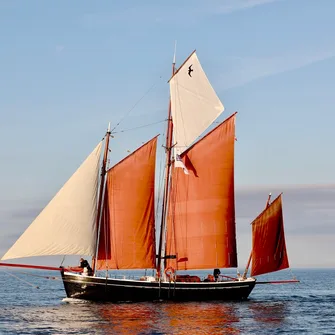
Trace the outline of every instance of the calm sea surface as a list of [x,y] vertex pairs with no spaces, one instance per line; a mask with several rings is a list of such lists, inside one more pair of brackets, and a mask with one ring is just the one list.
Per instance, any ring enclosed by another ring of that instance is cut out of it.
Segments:
[[[61,280],[50,280],[21,273],[20,271],[9,271],[14,275],[39,287],[39,290],[9,275],[7,272],[0,270],[0,334],[142,334],[261,334],[335,334],[335,270],[294,270],[293,272],[302,283],[281,285],[256,285],[248,301],[240,302],[179,303],[170,303],[103,304],[66,300]],[[290,271],[260,278],[265,280],[289,278]],[[43,276],[54,276],[54,273],[36,271],[28,273]]]

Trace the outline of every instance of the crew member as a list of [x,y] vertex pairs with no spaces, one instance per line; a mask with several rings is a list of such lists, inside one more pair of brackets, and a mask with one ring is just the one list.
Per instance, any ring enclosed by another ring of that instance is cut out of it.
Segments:
[[88,262],[88,261],[82,258],[80,258],[80,263],[79,267],[83,269],[83,273],[87,273],[87,275],[91,276],[93,273],[93,271]]
[[218,278],[220,274],[221,274],[220,269],[214,269],[213,274],[213,275],[215,279],[215,281],[218,281]]

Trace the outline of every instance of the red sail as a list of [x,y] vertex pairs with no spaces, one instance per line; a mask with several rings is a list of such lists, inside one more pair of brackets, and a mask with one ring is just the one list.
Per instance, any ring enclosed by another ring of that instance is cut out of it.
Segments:
[[154,203],[155,162],[157,138],[154,138],[127,157],[112,168],[107,172],[107,176],[104,207],[99,242],[97,269],[136,269],[155,268],[156,257],[155,236]]
[[281,194],[252,222],[252,232],[253,236],[252,241],[252,266],[251,275],[254,276],[284,269],[289,267],[288,257],[287,256],[283,220]]
[[[234,178],[234,153],[235,131],[235,113],[182,154],[181,158],[189,173],[185,174],[181,168],[174,168],[172,177],[167,224],[167,237],[166,245],[167,265],[181,270],[194,269],[204,269],[220,267],[237,267],[236,239],[235,230]],[[168,257],[176,255],[176,259]]]

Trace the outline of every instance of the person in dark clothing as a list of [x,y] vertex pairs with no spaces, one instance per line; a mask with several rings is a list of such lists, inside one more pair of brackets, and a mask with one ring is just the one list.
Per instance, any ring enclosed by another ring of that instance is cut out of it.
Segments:
[[88,262],[88,261],[82,258],[80,258],[80,268],[85,269],[85,268],[87,269],[87,273],[89,276],[93,274],[93,271]]
[[218,278],[220,274],[221,274],[220,269],[214,269],[213,274],[213,275],[215,279],[215,281],[218,281]]

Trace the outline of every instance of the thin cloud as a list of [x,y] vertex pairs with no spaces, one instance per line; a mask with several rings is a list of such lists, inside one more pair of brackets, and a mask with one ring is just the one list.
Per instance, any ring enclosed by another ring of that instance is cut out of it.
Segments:
[[249,9],[255,7],[272,3],[280,1],[284,1],[282,0],[228,0],[224,1],[220,1],[220,5],[216,8],[215,12],[218,14],[228,14],[237,11]]
[[[214,15],[227,15],[233,12],[250,9],[263,5],[281,1],[284,0],[217,0],[207,3],[199,0],[193,2],[191,6],[185,3],[178,3],[178,7],[158,4],[152,4],[149,6],[145,6],[141,5],[123,8],[112,12],[105,12],[85,13],[78,21],[85,26],[92,28],[92,27],[110,25],[116,22],[142,22],[159,24],[162,23],[169,23],[173,22],[180,25],[195,23],[202,19],[205,19]],[[188,19],[185,21],[185,16]]]
[[299,52],[288,53],[279,55],[274,57],[260,58],[232,57],[226,59],[230,64],[228,72],[223,72],[219,81],[223,83],[220,89],[223,90],[239,87],[259,79],[276,75],[295,70],[335,57],[335,49],[319,51],[312,53],[309,51],[300,50]]
[[[237,223],[239,218],[250,223],[264,208],[269,191],[272,192],[272,200],[283,191],[283,197],[284,216],[286,223],[286,230],[292,234],[310,234],[315,235],[327,233],[331,233],[335,235],[335,226],[333,223],[335,220],[335,211],[333,207],[335,200],[335,185],[307,185],[291,187],[268,186],[267,189],[263,188],[239,189],[236,192],[236,207]],[[250,226],[245,229],[249,230]],[[242,226],[242,229],[246,227]]]
[[65,48],[65,46],[63,45],[57,45],[56,48],[55,47],[57,53],[61,53]]

